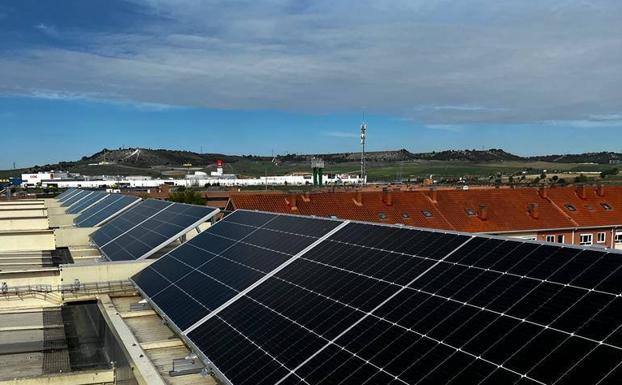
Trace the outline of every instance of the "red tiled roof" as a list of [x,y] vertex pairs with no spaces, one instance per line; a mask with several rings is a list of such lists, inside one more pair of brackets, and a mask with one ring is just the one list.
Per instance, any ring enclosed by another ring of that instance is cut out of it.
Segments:
[[[556,204],[563,213],[569,217],[580,226],[584,227],[608,225],[622,225],[622,186],[607,186],[603,187],[599,194],[599,187],[586,186],[584,187],[549,189],[548,194],[549,198]],[[575,211],[570,210],[568,205],[574,207]],[[611,209],[605,209],[606,205]]]
[[[459,190],[437,191],[439,209],[454,226],[458,231],[473,232],[504,232],[520,230],[533,230],[549,228],[562,228],[575,227],[575,225],[548,200],[541,197],[537,189],[492,189],[463,191]],[[467,209],[478,211],[481,205],[485,205],[488,211],[487,220],[482,220],[476,215],[467,215]],[[530,214],[529,208],[533,204],[537,205],[538,214]]]
[[[419,191],[390,191],[391,204],[387,204],[388,196],[382,191],[348,192],[319,192],[306,195],[296,194],[295,210],[291,206],[292,194],[231,194],[229,208],[255,209],[264,211],[328,217],[333,216],[344,219],[389,223],[400,223],[413,226],[473,232],[484,232],[488,233],[616,225],[622,225],[622,186],[606,186],[603,197],[599,196],[597,187],[587,187],[586,199],[581,199],[573,187],[547,189],[542,193],[535,188],[455,190]],[[563,207],[567,202],[576,207],[576,212],[570,212]],[[601,203],[607,203],[612,210],[605,210]],[[362,204],[356,203],[361,196]]]

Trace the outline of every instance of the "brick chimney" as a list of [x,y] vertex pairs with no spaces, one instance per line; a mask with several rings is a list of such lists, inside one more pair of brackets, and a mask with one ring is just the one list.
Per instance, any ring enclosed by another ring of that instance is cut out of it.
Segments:
[[585,200],[587,199],[587,189],[585,185],[582,185],[577,188],[577,195],[578,195],[580,199]]
[[536,203],[530,203],[528,206],[528,211],[530,216],[534,219],[539,219],[539,205]]
[[601,184],[598,186],[597,193],[599,197],[604,197],[605,195],[605,190],[604,185]]
[[297,203],[297,195],[293,193],[291,194],[290,194],[287,200],[288,205],[289,205],[291,210],[293,211],[297,211],[298,210]]
[[358,190],[356,193],[356,197],[354,198],[353,199],[355,205],[359,206],[363,206],[363,195],[362,191]]
[[384,187],[382,194],[382,200],[387,206],[391,206],[392,204],[392,193],[389,189],[385,188]]
[[309,191],[305,191],[302,197],[303,201],[306,202],[310,202],[311,198],[310,197],[310,193]]
[[478,216],[481,220],[486,221],[488,218],[488,206],[484,204],[483,204],[479,206],[478,215]]
[[546,186],[541,186],[539,189],[539,194],[541,198],[546,199],[548,198],[548,190]]
[[437,203],[437,199],[438,193],[436,189],[434,188],[433,187],[430,191],[430,198],[433,203]]

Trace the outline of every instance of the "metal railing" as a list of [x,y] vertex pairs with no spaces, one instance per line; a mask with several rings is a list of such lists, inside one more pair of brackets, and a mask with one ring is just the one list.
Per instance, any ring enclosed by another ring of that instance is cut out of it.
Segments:
[[74,297],[98,294],[112,294],[122,292],[126,292],[135,290],[133,284],[126,279],[121,281],[114,281],[87,283],[83,283],[76,281],[71,284],[54,285],[44,284],[13,286],[9,286],[4,283],[0,284],[0,298],[33,296],[49,300],[49,299],[62,301],[64,297],[69,295]]

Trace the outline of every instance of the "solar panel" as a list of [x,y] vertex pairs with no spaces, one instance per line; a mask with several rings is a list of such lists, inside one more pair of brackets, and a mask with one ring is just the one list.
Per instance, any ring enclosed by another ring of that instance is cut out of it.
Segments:
[[151,255],[219,212],[219,210],[211,207],[191,205],[151,200],[147,200],[139,205],[134,209],[129,210],[101,228],[93,235],[93,239],[105,257],[113,261],[143,259]]
[[83,190],[77,189],[73,189],[69,190],[56,197],[59,202],[63,202],[69,198],[70,197],[78,193]]
[[110,221],[96,231],[91,238],[96,245],[101,247],[113,239],[119,236],[172,204],[171,202],[148,199],[141,202]]
[[[166,319],[176,309],[185,309],[174,315],[177,331],[226,384],[619,384],[622,378],[622,253],[487,237],[471,236],[379,225],[346,222],[328,234],[239,292],[235,279],[224,285],[236,295],[230,293],[202,310],[209,313],[195,322],[197,303],[214,298],[210,295],[227,292],[204,286],[206,282],[219,282],[240,276],[238,266],[209,269],[199,273],[189,266],[193,257],[166,258],[151,265],[155,268],[134,277],[134,281]],[[248,239],[250,235],[230,226],[229,232]],[[192,278],[192,285],[183,288],[180,275]],[[207,247],[227,247],[210,241],[217,238],[204,238]],[[182,294],[190,287],[201,287],[194,296]]]
[[140,201],[140,198],[118,194],[112,194],[107,196],[103,199],[80,213],[80,214],[75,220],[76,225],[79,227],[91,227],[98,226],[117,215],[121,212],[136,204]]
[[69,214],[78,214],[105,198],[108,194],[104,192],[95,191],[78,202],[70,206],[66,211]]
[[[180,331],[190,327],[208,314],[257,282],[342,223],[338,221],[321,219],[301,218],[294,223],[287,217],[264,213],[237,211],[166,255],[132,278],[141,290],[155,302]],[[185,305],[177,307],[171,299],[176,297]],[[262,237],[254,237],[261,232]],[[295,225],[288,228],[288,224]]]
[[80,190],[79,192],[73,195],[67,199],[61,202],[61,206],[68,207],[78,202],[83,199],[87,196],[91,194],[93,192],[86,190]]
[[77,190],[73,189],[69,189],[65,191],[57,196],[56,197],[57,200],[61,200],[65,198],[67,196],[75,192]]

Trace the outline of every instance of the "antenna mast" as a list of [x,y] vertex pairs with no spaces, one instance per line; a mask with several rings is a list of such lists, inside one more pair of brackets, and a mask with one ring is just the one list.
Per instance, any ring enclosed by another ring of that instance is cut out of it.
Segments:
[[363,184],[366,184],[366,174],[365,153],[365,148],[366,136],[367,124],[365,123],[364,114],[363,117],[363,121],[360,127],[360,137],[362,149],[361,158],[361,177],[363,180]]

